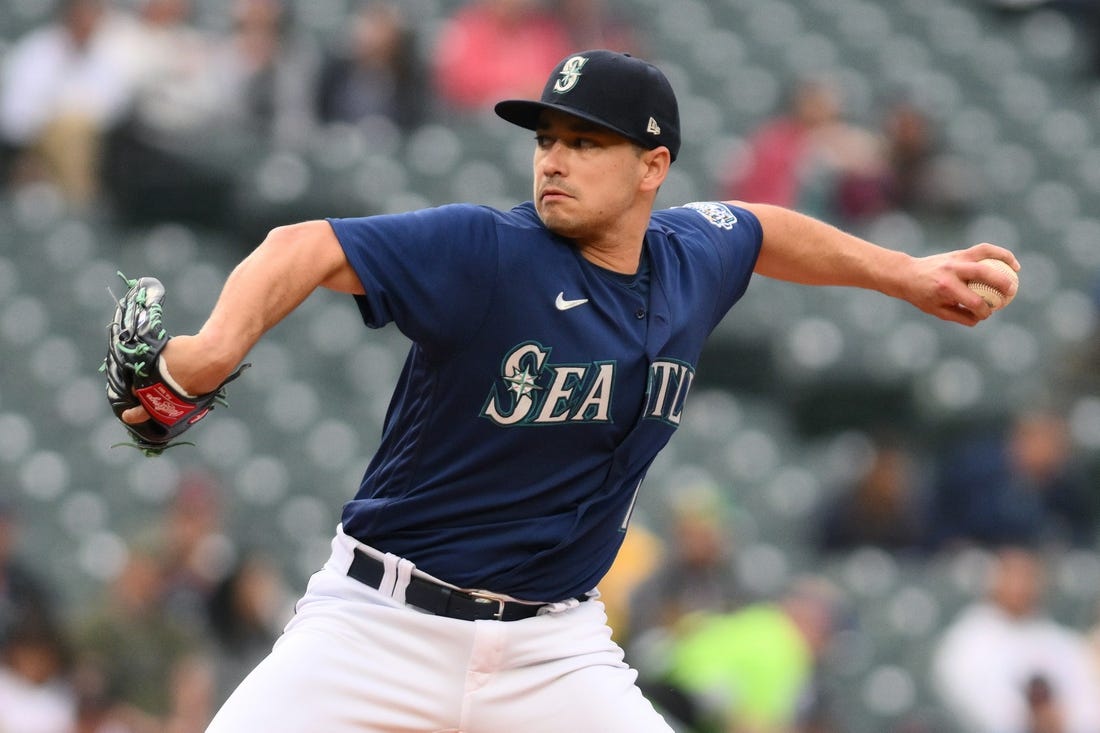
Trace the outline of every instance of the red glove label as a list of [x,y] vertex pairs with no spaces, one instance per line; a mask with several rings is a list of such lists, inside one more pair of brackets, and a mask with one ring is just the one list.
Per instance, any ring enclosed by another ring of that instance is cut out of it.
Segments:
[[157,383],[146,387],[136,390],[138,398],[147,411],[157,422],[169,426],[173,425],[188,414],[195,408],[195,404],[186,402],[176,395],[162,383]]

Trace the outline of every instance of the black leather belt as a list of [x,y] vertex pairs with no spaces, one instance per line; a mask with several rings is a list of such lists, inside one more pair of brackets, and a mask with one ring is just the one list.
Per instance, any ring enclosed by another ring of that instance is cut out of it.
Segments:
[[[464,620],[489,620],[512,621],[533,617],[545,604],[529,604],[506,601],[492,596],[454,589],[414,576],[410,580],[405,592],[405,602],[431,614]],[[380,586],[384,573],[384,564],[357,548],[346,575],[376,589]],[[588,596],[579,596],[578,601],[586,600]]]

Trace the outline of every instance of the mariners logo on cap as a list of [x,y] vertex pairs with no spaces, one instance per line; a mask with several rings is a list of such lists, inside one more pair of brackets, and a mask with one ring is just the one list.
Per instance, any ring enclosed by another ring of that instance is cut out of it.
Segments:
[[573,56],[564,63],[560,72],[560,77],[553,86],[553,90],[558,93],[564,93],[575,87],[581,77],[581,69],[587,61],[587,58],[583,56]]

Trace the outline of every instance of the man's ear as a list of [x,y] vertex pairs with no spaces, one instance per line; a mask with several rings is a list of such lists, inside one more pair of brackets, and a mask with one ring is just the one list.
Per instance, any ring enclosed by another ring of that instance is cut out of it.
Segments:
[[643,178],[640,185],[643,191],[656,191],[664,181],[667,176],[671,163],[671,157],[669,149],[663,145],[653,149],[643,151],[640,161],[644,168]]

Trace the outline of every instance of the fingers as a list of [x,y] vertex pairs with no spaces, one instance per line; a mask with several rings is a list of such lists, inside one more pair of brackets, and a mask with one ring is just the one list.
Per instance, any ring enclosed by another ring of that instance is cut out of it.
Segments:
[[1009,251],[991,244],[982,244],[968,249],[939,254],[920,259],[911,281],[915,287],[910,301],[924,312],[946,321],[972,326],[988,318],[994,311],[982,297],[968,286],[970,281],[981,280],[1006,292],[1015,291],[1011,276],[999,268],[980,261]]
[[943,320],[969,326],[974,326],[989,317],[993,311],[987,303],[974,293],[964,286],[962,290],[958,296],[948,294],[941,298],[937,298],[920,309],[927,313]]
[[148,421],[150,417],[144,407],[140,406],[136,406],[127,410],[122,413],[122,421],[128,424],[137,424]]
[[1019,271],[1020,263],[1009,249],[985,242],[966,249],[927,258],[928,272],[932,274],[933,291],[923,310],[945,320],[973,326],[989,317],[995,310],[967,284],[974,282],[983,282],[1005,294],[1009,300],[1016,295],[1019,279],[1003,268],[982,260],[998,260],[1005,263],[1015,272]]
[[969,288],[966,284],[966,280],[962,280],[962,288],[955,287],[956,296],[952,305],[957,309],[962,309],[976,317],[979,321],[988,318],[994,311],[992,307],[977,293]]
[[980,275],[985,268],[973,263],[957,260],[947,262],[945,270],[941,275],[934,301],[935,314],[944,319],[971,325],[988,318],[994,311],[980,294],[970,289],[967,284],[970,280],[983,279]]
[[[938,312],[932,314],[946,321],[953,322],[970,327],[976,326],[989,315],[980,315],[972,311],[961,305],[954,306],[946,306]],[[983,300],[982,304],[986,310],[990,310]]]
[[970,261],[979,267],[972,273],[966,273],[965,279],[969,281],[979,281],[989,284],[1007,295],[1009,300],[1015,296],[1018,286],[1018,278],[1012,278],[1009,274],[980,261],[986,259],[995,259],[1007,263],[1016,273],[1020,271],[1021,265],[1013,253],[1008,249],[989,243],[980,243],[969,248],[965,253]]
[[1009,250],[1003,247],[986,242],[974,245],[965,251],[973,262],[988,258],[998,259],[1008,263],[1018,273],[1021,267],[1019,262],[1013,253]]
[[[1018,273],[1021,266],[1009,250],[985,243],[973,247],[963,253],[964,257],[957,263],[957,272],[964,284],[978,282],[991,286],[1006,296],[1006,303],[1014,298],[1018,290],[1019,280]],[[979,256],[979,260],[971,260],[975,256]],[[1001,263],[1007,264],[1007,269]]]

